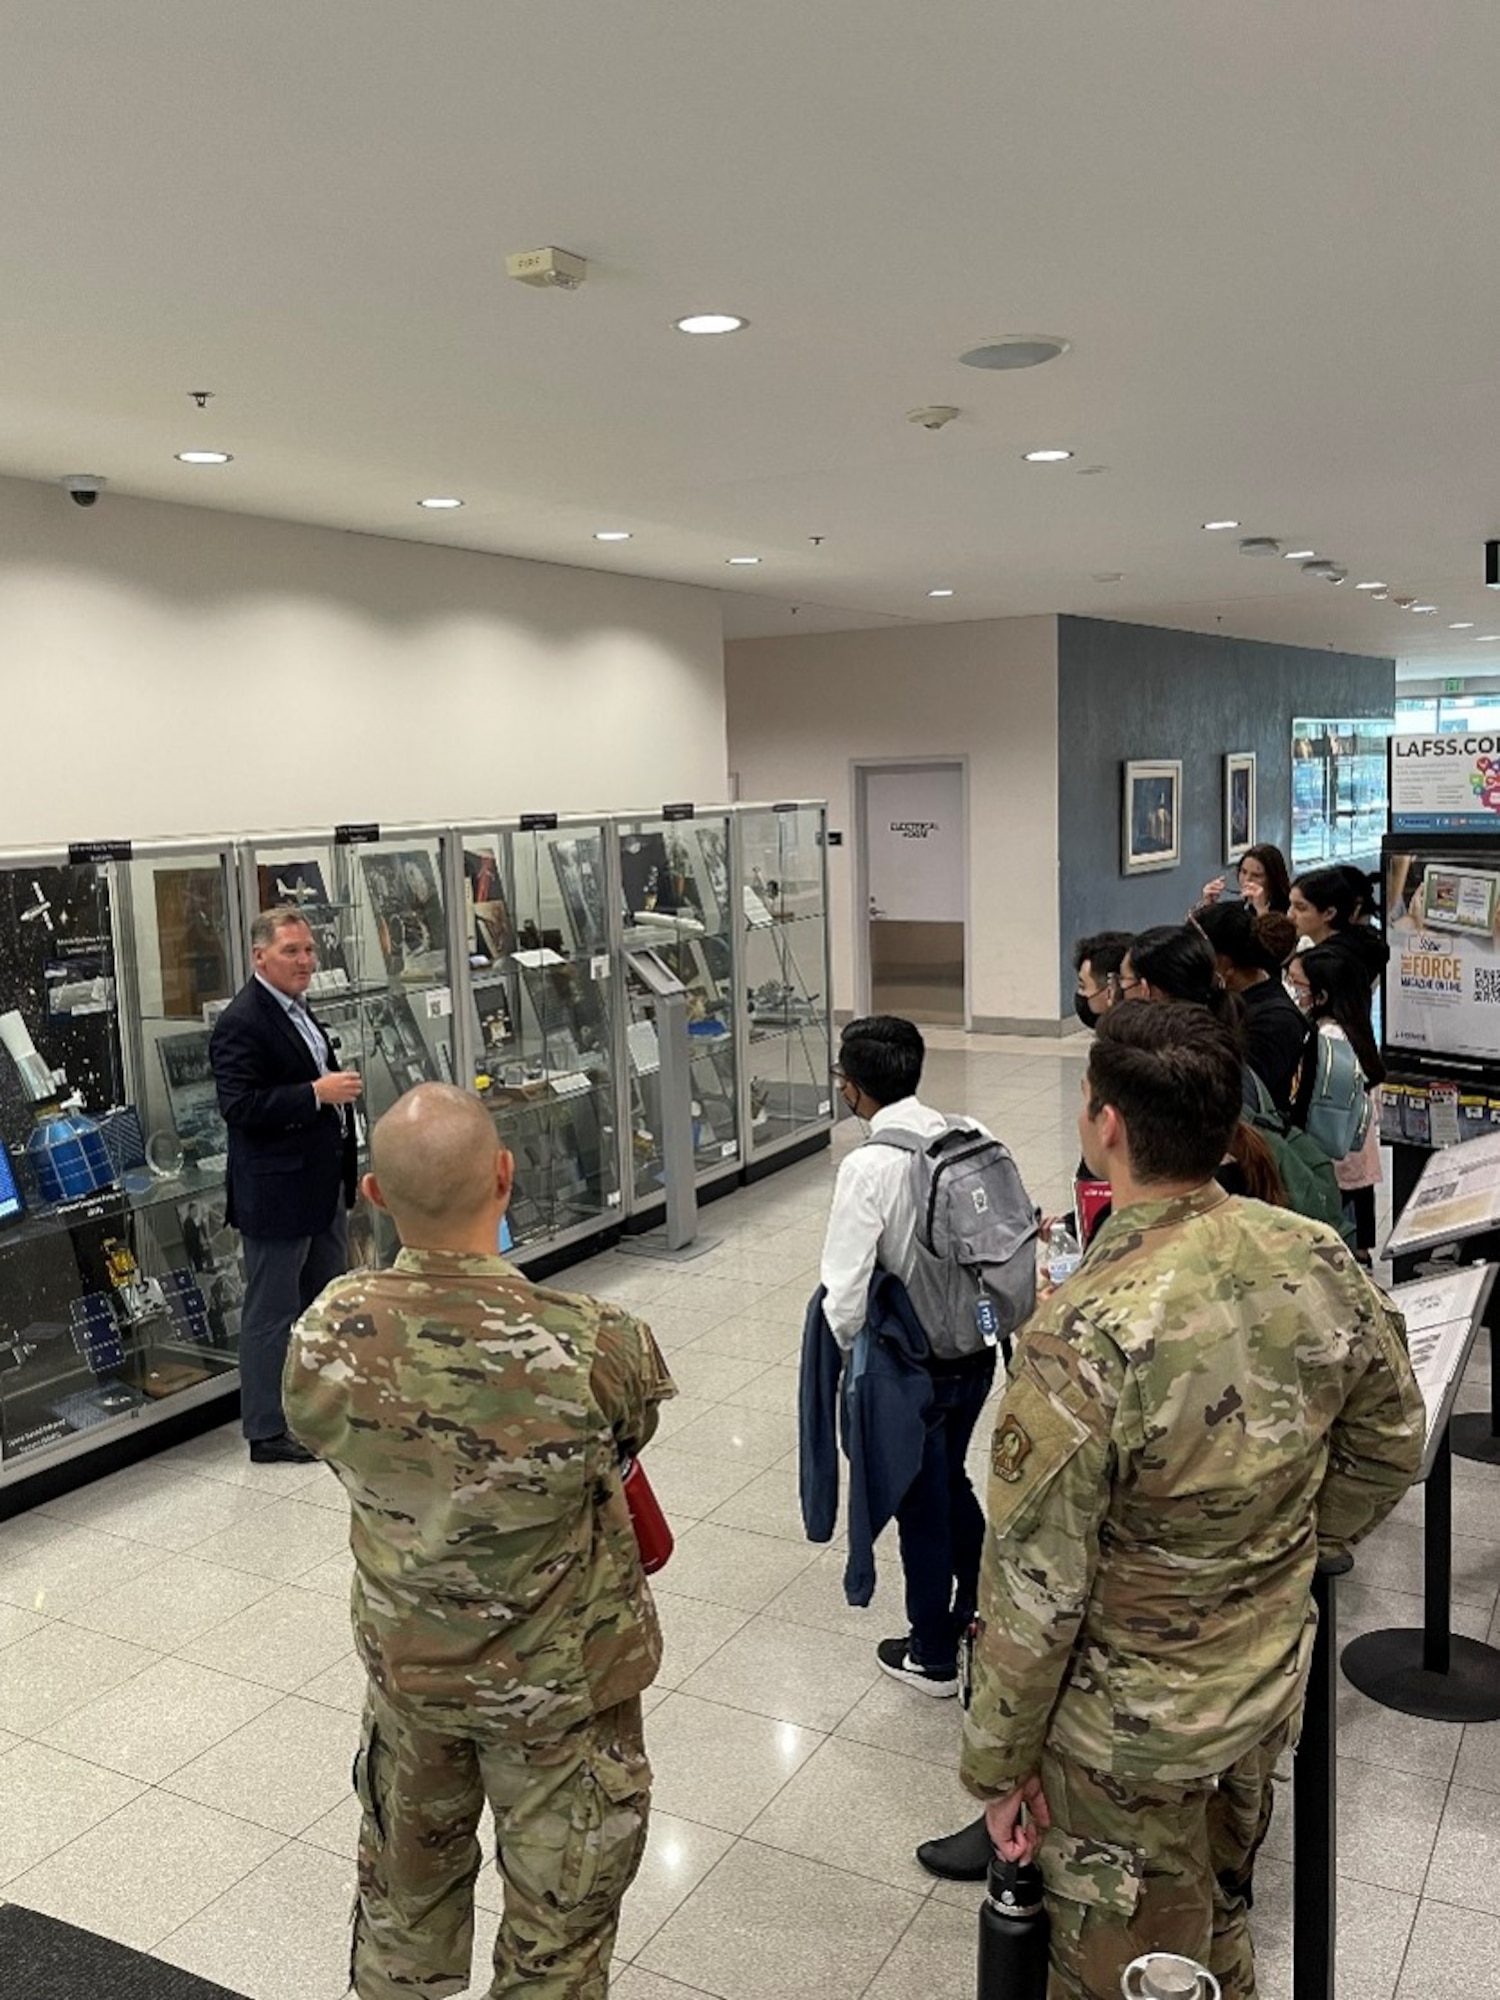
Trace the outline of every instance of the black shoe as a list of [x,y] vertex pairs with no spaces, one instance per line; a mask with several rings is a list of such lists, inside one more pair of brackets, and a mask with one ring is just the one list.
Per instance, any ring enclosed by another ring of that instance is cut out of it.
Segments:
[[958,1694],[957,1664],[944,1669],[930,1669],[915,1661],[909,1652],[909,1638],[895,1638],[880,1642],[877,1647],[877,1662],[885,1673],[924,1694],[935,1698],[951,1698]]
[[255,1464],[290,1464],[299,1465],[316,1463],[315,1456],[287,1432],[268,1438],[251,1440],[249,1446],[250,1461]]
[[982,1816],[952,1835],[921,1843],[916,1850],[916,1859],[927,1872],[943,1880],[973,1882],[985,1881],[994,1852],[985,1820]]

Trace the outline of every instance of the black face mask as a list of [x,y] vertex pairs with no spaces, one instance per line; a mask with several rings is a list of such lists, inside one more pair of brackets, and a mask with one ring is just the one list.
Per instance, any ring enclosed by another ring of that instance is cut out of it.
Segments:
[[1082,1025],[1091,1028],[1097,1027],[1099,1017],[1091,1007],[1089,997],[1079,991],[1075,991],[1074,1000],[1075,1012]]

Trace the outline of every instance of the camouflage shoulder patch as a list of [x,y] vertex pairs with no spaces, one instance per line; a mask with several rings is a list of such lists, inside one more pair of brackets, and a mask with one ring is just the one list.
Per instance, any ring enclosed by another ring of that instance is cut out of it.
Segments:
[[994,1434],[991,1451],[991,1464],[995,1476],[1008,1483],[1018,1483],[1021,1477],[1022,1467],[1033,1450],[1033,1444],[1030,1436],[1018,1418],[1012,1413],[1003,1416]]

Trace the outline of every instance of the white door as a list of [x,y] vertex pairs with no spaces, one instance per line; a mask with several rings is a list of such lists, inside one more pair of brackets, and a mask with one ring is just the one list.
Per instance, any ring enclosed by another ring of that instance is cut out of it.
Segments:
[[966,1025],[966,838],[964,768],[959,762],[862,766],[859,771],[861,873],[867,895],[865,956],[871,1012],[894,1013],[931,1024]]

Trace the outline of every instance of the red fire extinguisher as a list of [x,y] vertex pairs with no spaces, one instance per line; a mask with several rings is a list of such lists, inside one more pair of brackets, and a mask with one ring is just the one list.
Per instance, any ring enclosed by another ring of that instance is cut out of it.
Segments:
[[639,1548],[643,1570],[649,1576],[665,1567],[674,1549],[674,1536],[637,1456],[623,1459],[621,1466],[622,1484]]

